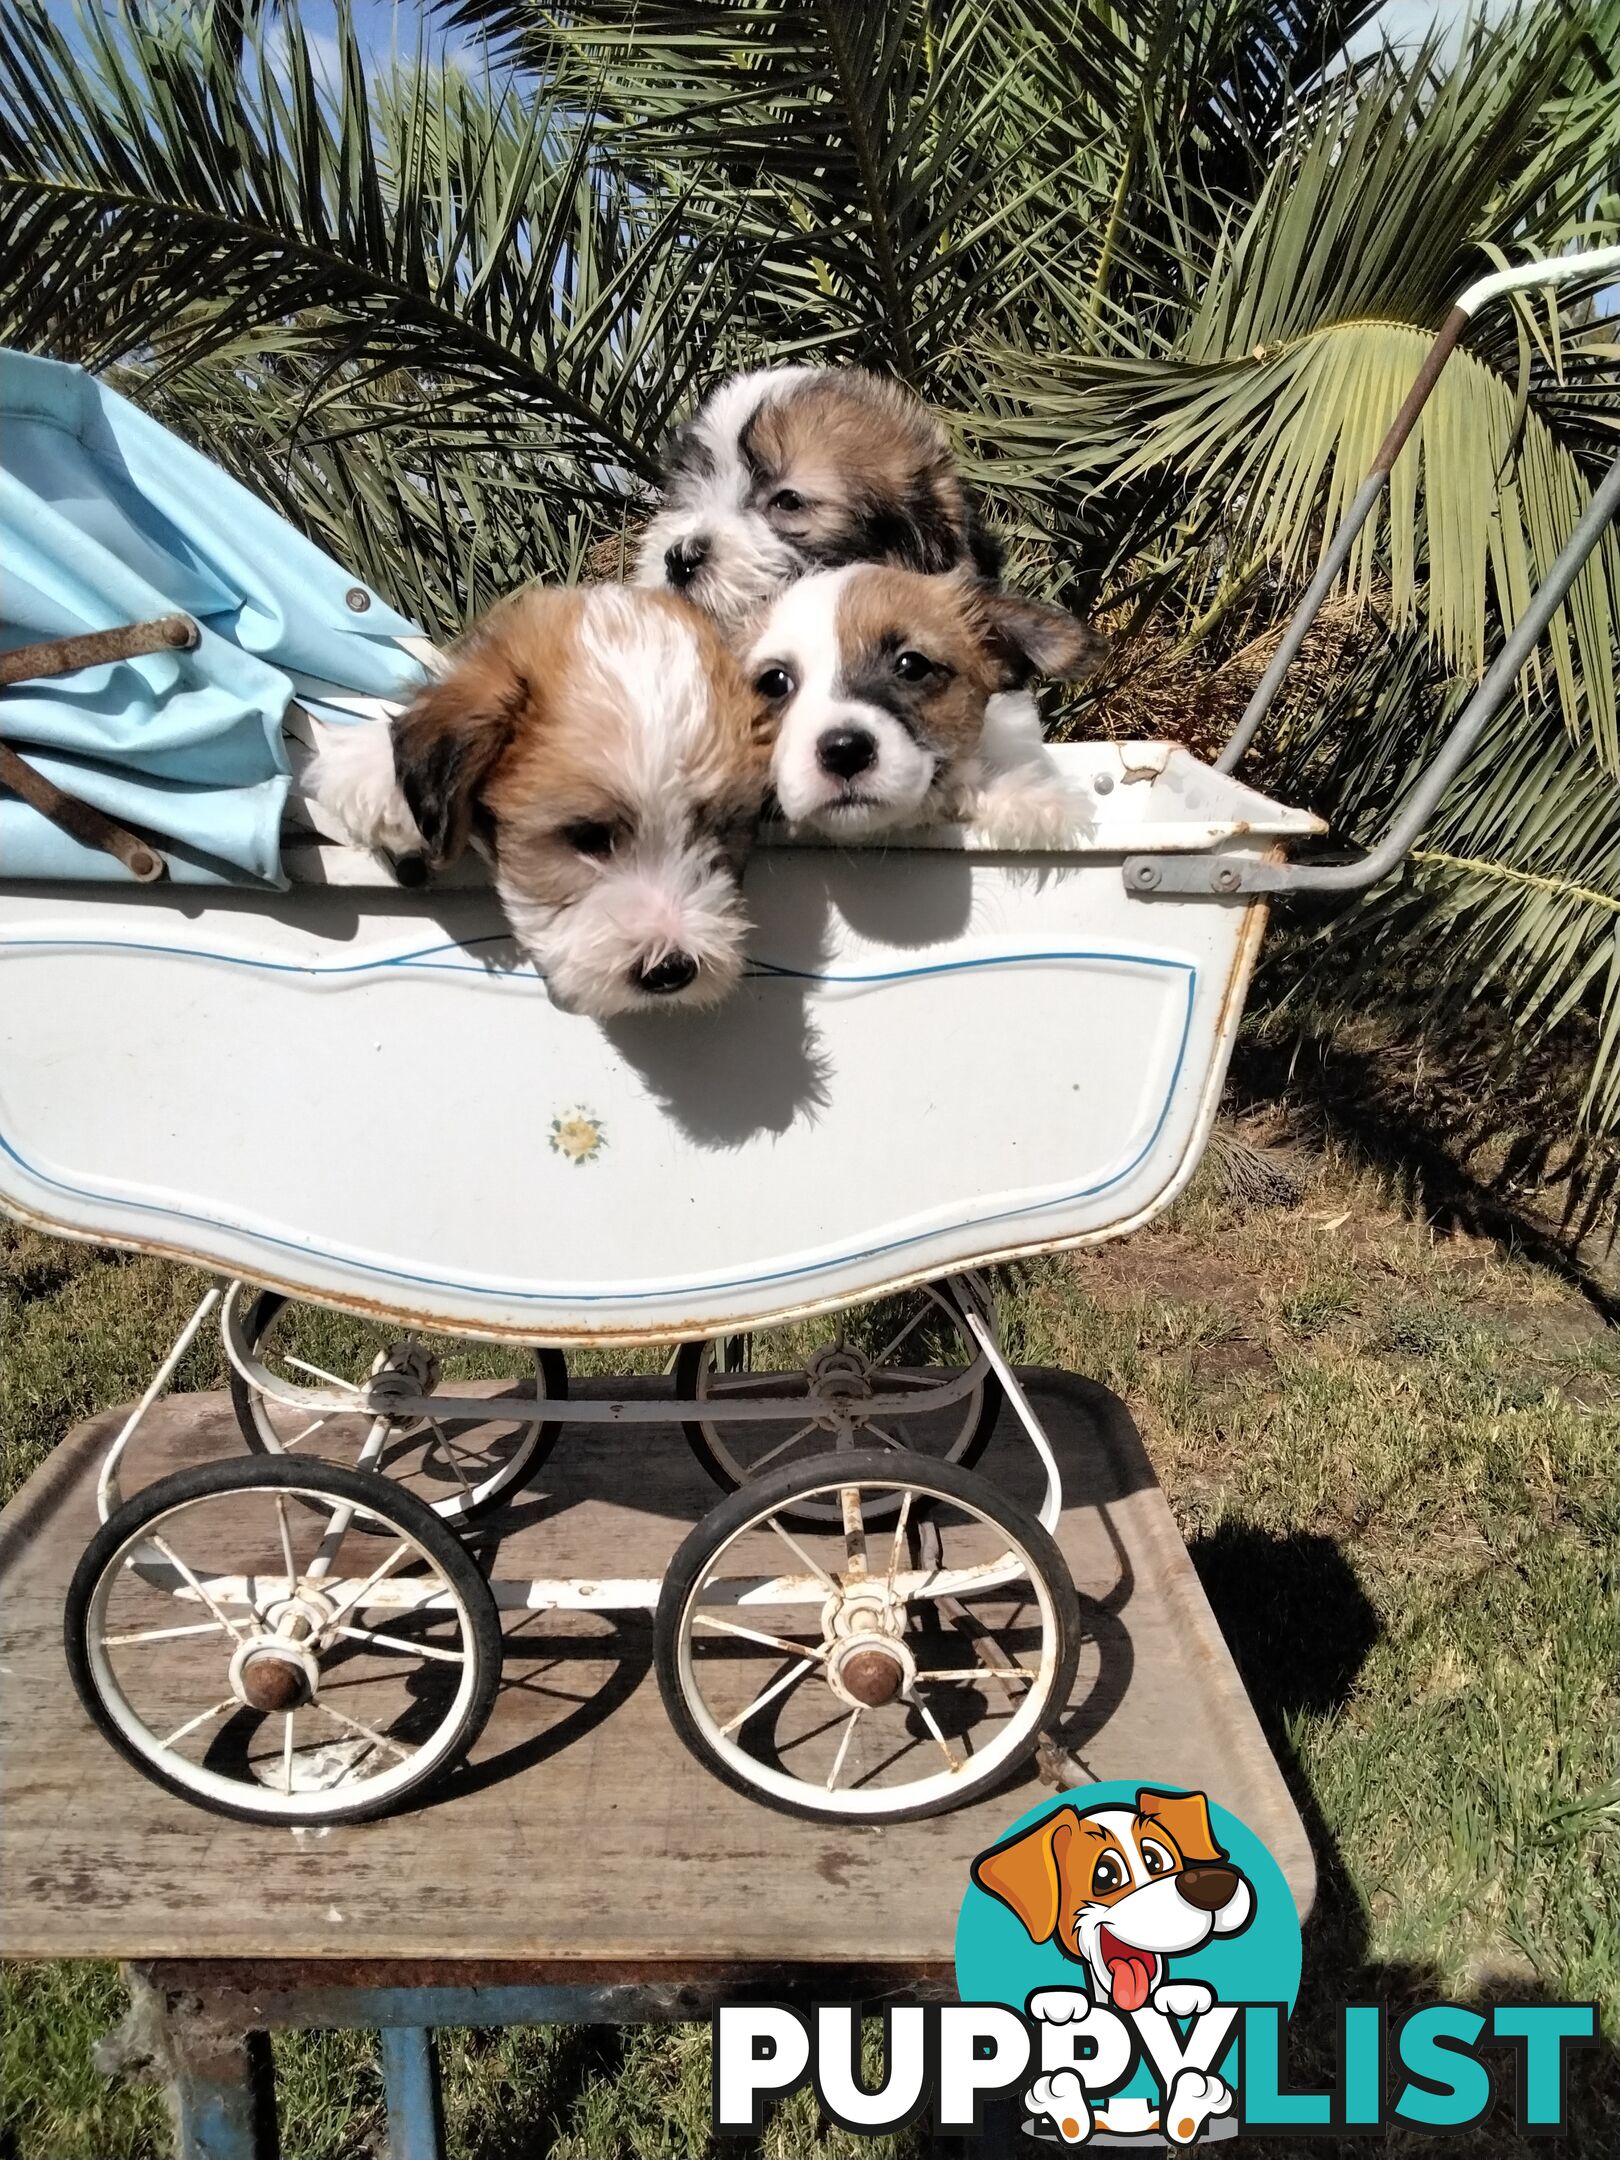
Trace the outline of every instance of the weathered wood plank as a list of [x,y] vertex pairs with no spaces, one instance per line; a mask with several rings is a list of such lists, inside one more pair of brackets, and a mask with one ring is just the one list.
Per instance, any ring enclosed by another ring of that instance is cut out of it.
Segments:
[[[59,1642],[64,1586],[94,1526],[94,1466],[119,1419],[116,1412],[75,1429],[0,1521],[0,1665],[4,1679],[0,1891],[9,1954],[413,1962],[424,1972],[478,1960],[560,1983],[717,1978],[755,1966],[862,1967],[937,1985],[949,1979],[955,1917],[968,1862],[1043,1790],[1033,1776],[950,1817],[878,1830],[788,1819],[722,1787],[689,1757],[669,1729],[656,1691],[647,1620],[509,1615],[504,1690],[474,1760],[436,1802],[385,1822],[323,1831],[259,1828],[212,1817],[151,1787],[106,1748],[72,1697]],[[1059,1537],[1087,1605],[1088,1637],[1064,1740],[1087,1771],[1200,1786],[1242,1816],[1272,1846],[1303,1909],[1314,1887],[1308,1845],[1129,1418],[1108,1391],[1066,1375],[1037,1374],[1029,1385],[1062,1461],[1070,1501]],[[687,1527],[714,1497],[676,1430],[573,1429],[506,1519],[495,1571],[502,1575],[660,1572]],[[125,1487],[242,1448],[224,1398],[202,1395],[164,1403],[130,1461]],[[1032,1502],[1031,1454],[1007,1416],[980,1467]]]

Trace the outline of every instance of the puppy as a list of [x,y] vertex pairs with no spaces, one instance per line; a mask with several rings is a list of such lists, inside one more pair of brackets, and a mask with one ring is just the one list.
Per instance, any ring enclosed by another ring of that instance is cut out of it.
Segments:
[[887,562],[924,572],[942,572],[967,561],[991,578],[1000,565],[959,480],[947,435],[925,406],[901,385],[855,369],[785,367],[745,373],[722,384],[673,438],[664,461],[664,505],[642,534],[634,581],[678,590],[734,631],[782,587],[810,571],[861,561]]
[[1168,1958],[1200,1948],[1214,1936],[1232,1936],[1248,1925],[1254,1910],[1253,1890],[1216,1842],[1205,1796],[1142,1789],[1134,1807],[1059,1808],[1030,1829],[977,1857],[970,1870],[975,1883],[1013,1910],[1034,1942],[1054,1941],[1063,1955],[1085,1966],[1094,2000],[1128,2013],[1142,2009],[1165,1986]]
[[769,736],[765,711],[712,622],[674,595],[607,587],[526,590],[497,605],[451,652],[447,666],[386,728],[324,726],[301,781],[308,796],[358,844],[397,854],[420,850],[432,868],[450,862],[474,839],[491,861],[505,916],[559,1005],[600,1019],[655,1005],[714,1005],[738,980],[748,925],[739,891],[740,872],[768,781]]
[[[948,438],[935,417],[903,386],[859,370],[788,367],[746,373],[723,384],[675,435],[665,460],[665,504],[642,535],[635,581],[678,590],[717,618],[740,647],[749,648],[759,608],[804,575],[857,563],[884,563],[928,575],[969,568],[991,583],[999,575],[999,550],[983,529],[956,469]],[[1023,683],[1030,672],[1065,673],[1065,669],[1026,670],[992,698],[984,716],[988,763],[1001,782],[978,801],[992,836],[1010,845],[1059,845],[1086,825],[1085,811],[1064,786],[1045,748],[1038,709]]]
[[1076,822],[1075,808],[1037,737],[1033,746],[1007,719],[1007,693],[1039,674],[1072,680],[1092,663],[1096,641],[1083,624],[1061,610],[1007,594],[962,570],[938,575],[861,564],[809,574],[779,596],[754,638],[747,672],[777,725],[771,779],[784,817],[836,837],[867,835],[900,825],[962,819],[1008,848],[1060,843]]

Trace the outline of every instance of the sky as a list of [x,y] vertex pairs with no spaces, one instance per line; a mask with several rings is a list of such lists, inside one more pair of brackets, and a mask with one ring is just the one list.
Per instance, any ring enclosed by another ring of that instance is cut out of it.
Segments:
[[[1358,48],[1371,45],[1381,32],[1397,43],[1416,42],[1438,21],[1455,24],[1460,31],[1470,0],[1387,0],[1377,20],[1357,41]],[[385,53],[396,45],[410,52],[428,9],[409,0],[353,0],[352,10],[363,44],[372,52]],[[329,59],[336,55],[334,0],[294,0],[294,9],[312,45]],[[461,33],[446,32],[441,21],[430,22],[428,34],[433,49],[473,54],[478,43]],[[48,11],[64,23],[74,14],[72,0],[48,0]],[[1513,0],[1482,0],[1485,13],[1495,15],[1506,12]]]

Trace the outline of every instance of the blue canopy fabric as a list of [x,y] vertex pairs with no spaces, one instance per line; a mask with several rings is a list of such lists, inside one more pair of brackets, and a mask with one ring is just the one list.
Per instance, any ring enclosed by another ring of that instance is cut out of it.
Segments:
[[[177,881],[283,883],[278,834],[289,781],[281,722],[292,698],[331,712],[322,697],[404,698],[425,678],[422,664],[395,641],[423,635],[236,481],[80,368],[0,349],[0,649],[119,627],[180,611],[200,624],[200,645],[0,689],[0,736],[57,785],[157,841]],[[121,862],[73,840],[19,800],[0,789],[0,877],[128,880]]]

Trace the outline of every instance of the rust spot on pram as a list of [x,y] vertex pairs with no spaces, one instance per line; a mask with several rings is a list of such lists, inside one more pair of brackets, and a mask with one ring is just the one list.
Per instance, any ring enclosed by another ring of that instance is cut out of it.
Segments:
[[[1250,897],[1236,951],[1224,985],[1216,1025],[1216,1042],[1223,1040],[1229,1029],[1235,1029],[1241,1017],[1254,962],[1265,931],[1269,910],[1267,902]],[[1270,864],[1285,860],[1285,849],[1274,845],[1264,851],[1262,859]]]

